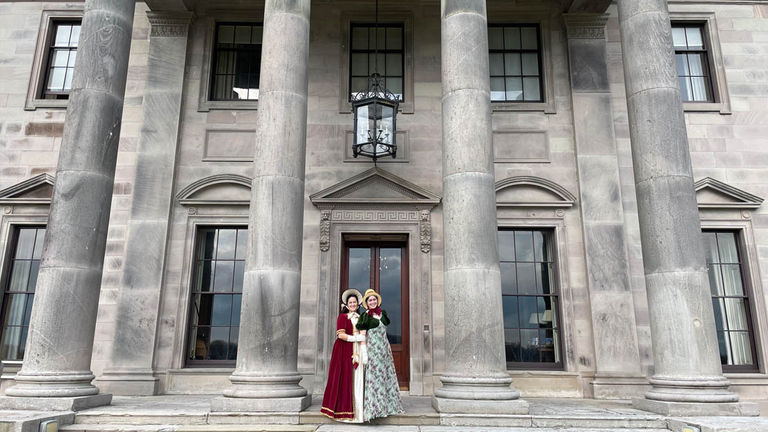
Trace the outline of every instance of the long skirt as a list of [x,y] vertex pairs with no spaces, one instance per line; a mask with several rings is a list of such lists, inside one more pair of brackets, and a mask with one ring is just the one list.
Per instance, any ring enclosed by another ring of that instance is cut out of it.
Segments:
[[377,418],[404,413],[399,391],[399,387],[390,345],[386,333],[386,328],[381,322],[380,325],[367,331],[367,339],[368,361],[365,372],[364,411],[364,420],[368,421]]

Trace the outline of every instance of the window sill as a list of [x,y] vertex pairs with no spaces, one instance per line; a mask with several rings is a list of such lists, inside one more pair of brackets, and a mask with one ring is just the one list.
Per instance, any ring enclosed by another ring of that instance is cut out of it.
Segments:
[[700,102],[683,102],[683,108],[685,112],[718,112],[723,115],[728,115],[732,114],[730,107],[726,103]]
[[25,104],[24,110],[29,111],[33,111],[39,109],[66,109],[68,105],[69,99],[28,99]]
[[198,108],[198,112],[207,112],[213,110],[229,110],[233,111],[240,110],[258,110],[259,105],[258,100],[250,100],[246,101],[201,101]]
[[554,103],[548,102],[532,102],[528,103],[524,102],[497,102],[491,101],[491,109],[493,113],[500,112],[517,112],[521,111],[538,112],[543,112],[546,114],[556,114]]

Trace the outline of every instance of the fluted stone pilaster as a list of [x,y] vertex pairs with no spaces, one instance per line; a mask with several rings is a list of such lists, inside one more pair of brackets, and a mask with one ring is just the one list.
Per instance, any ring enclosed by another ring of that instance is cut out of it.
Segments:
[[310,404],[310,395],[298,384],[301,378],[297,370],[300,291],[306,138],[310,0],[267,0],[265,6],[264,30],[256,140],[248,238],[249,248],[245,271],[236,369],[230,378],[233,385],[224,391],[224,397],[213,401],[212,409],[222,411],[301,411]]
[[443,164],[443,173],[445,253],[445,286],[446,370],[441,379],[443,386],[435,390],[433,405],[439,412],[527,413],[528,406],[510,386],[511,378],[506,370],[501,300],[501,284],[498,252],[491,121],[486,5],[484,0],[441,0],[441,21]]
[[86,0],[72,88],[70,95],[56,175],[56,179],[32,312],[23,367],[16,377],[16,385],[7,390],[0,406],[10,407],[29,402],[29,406],[64,409],[78,409],[86,406],[109,403],[111,395],[97,395],[100,390],[90,383],[94,378],[90,366],[119,138],[134,13],[135,2],[120,0]]
[[192,16],[187,12],[148,12],[150,31],[146,86],[142,106],[142,127],[137,155],[134,191],[127,237],[123,276],[118,297],[115,336],[107,367],[97,381],[102,390],[121,395],[154,395],[157,390],[158,378],[153,375],[153,362],[161,294],[164,276],[170,214],[173,198],[173,185],[181,111],[188,29]]
[[757,407],[746,404],[737,404],[738,396],[729,390],[729,382],[722,374],[695,192],[684,116],[677,78],[667,0],[619,0],[618,4],[633,162],[654,355],[655,374],[649,379],[653,387],[643,399],[634,401],[637,407],[666,414],[684,415],[751,414]]

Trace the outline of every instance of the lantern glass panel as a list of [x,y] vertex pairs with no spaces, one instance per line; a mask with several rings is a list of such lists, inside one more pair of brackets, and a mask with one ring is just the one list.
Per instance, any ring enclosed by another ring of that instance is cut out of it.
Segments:
[[379,130],[381,131],[379,141],[390,145],[393,143],[394,131],[394,112],[393,107],[386,105],[377,105],[380,109],[380,119]]
[[359,144],[367,142],[370,140],[370,132],[373,126],[371,116],[369,115],[370,109],[370,105],[363,105],[358,107],[357,106],[356,119],[356,126],[357,126],[355,142]]

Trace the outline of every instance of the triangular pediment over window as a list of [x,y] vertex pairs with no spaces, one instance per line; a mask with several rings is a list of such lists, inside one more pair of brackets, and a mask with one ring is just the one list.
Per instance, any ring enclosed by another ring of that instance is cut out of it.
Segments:
[[760,207],[764,199],[710,177],[705,177],[695,183],[696,196],[699,208],[741,208],[752,209]]
[[251,194],[251,179],[245,176],[230,174],[221,174],[203,178],[192,183],[180,191],[176,196],[180,204],[193,206],[200,205],[249,205]]
[[572,207],[576,200],[575,196],[563,187],[556,183],[543,178],[531,176],[518,176],[505,179],[496,183],[496,202],[498,207],[536,207],[565,208]]
[[53,192],[54,181],[54,177],[47,173],[43,173],[36,176],[11,186],[0,191],[0,204],[50,204]]
[[342,204],[420,204],[430,208],[440,203],[440,196],[382,169],[375,167],[309,196],[311,201],[318,207],[325,206],[331,207]]

